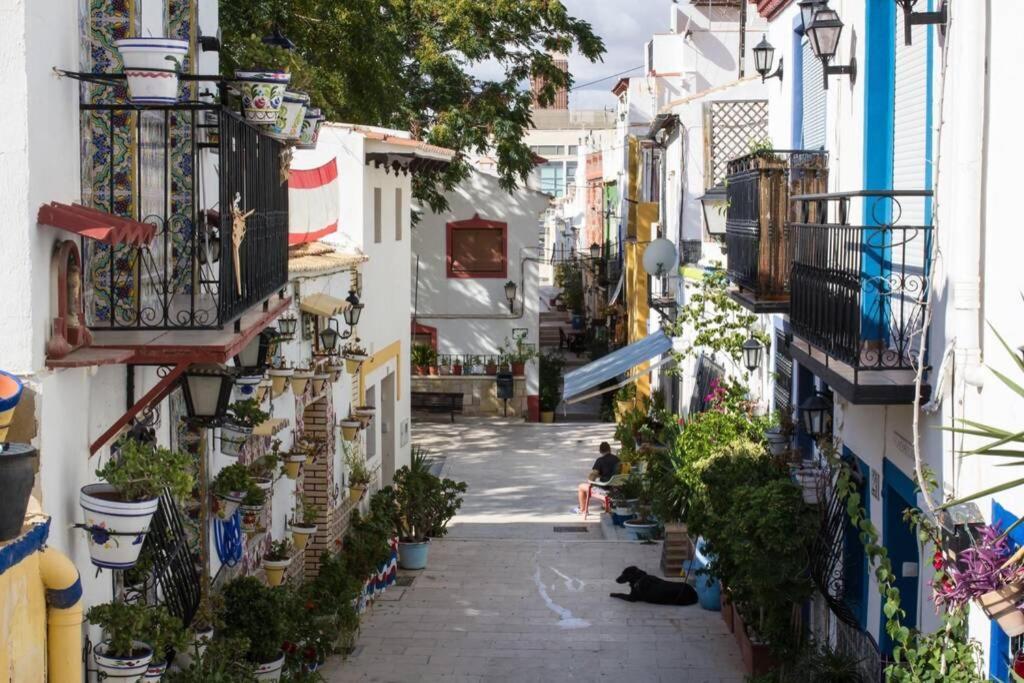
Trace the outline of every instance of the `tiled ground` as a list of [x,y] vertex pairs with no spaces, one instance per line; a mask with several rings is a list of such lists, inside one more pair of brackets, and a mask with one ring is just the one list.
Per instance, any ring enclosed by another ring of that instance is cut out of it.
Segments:
[[428,570],[405,573],[415,577],[410,588],[392,588],[365,618],[356,653],[347,661],[331,661],[324,672],[329,681],[550,681],[615,679],[638,683],[649,681],[742,681],[738,649],[717,613],[695,607],[669,607],[629,603],[609,598],[607,593],[622,589],[612,580],[629,563],[656,573],[660,546],[603,540],[596,520],[585,533],[555,534],[552,526],[581,523],[567,511],[573,504],[574,485],[589,466],[598,441],[611,435],[609,426],[504,424],[466,421],[458,425],[418,425],[416,441],[435,446],[447,456],[444,474],[468,480],[471,492],[449,538],[432,544]]

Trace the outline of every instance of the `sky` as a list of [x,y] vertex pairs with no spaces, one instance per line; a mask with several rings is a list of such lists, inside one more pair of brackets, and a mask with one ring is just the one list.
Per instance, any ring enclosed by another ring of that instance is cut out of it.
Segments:
[[[614,107],[615,99],[610,90],[619,77],[608,78],[592,85],[588,83],[643,64],[643,47],[652,34],[669,30],[671,0],[562,0],[572,16],[588,21],[604,41],[606,49],[603,62],[591,63],[578,55],[569,55],[570,70],[577,86],[570,94],[570,107],[576,109]],[[642,71],[638,69],[625,75],[639,75]]]

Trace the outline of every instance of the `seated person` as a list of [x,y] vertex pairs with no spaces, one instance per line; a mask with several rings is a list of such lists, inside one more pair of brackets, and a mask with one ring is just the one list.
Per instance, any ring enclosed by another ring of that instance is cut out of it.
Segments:
[[579,514],[585,509],[592,484],[597,481],[606,481],[619,472],[620,466],[620,459],[613,454],[610,445],[606,442],[602,442],[599,448],[600,456],[595,462],[588,476],[588,481],[580,484],[578,488],[578,507],[573,510],[573,514]]

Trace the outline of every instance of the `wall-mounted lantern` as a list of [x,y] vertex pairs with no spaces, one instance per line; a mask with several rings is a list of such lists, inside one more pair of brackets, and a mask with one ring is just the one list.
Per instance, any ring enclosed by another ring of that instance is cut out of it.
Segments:
[[181,383],[188,418],[199,425],[210,426],[218,423],[225,417],[235,378],[231,371],[220,365],[196,365],[189,368],[185,373]]
[[947,2],[942,0],[938,11],[929,11],[915,12],[914,7],[918,0],[894,0],[902,8],[904,16],[905,45],[912,45],[912,25],[938,25],[943,28],[948,24]]
[[849,65],[833,66],[829,64],[835,57],[844,25],[836,11],[822,4],[815,12],[809,25],[805,25],[805,31],[812,49],[823,65],[823,88],[828,89],[828,76],[833,75],[849,75],[852,84],[856,82],[857,65],[856,58],[852,57]]
[[517,289],[517,285],[514,281],[510,280],[504,284],[504,293],[508,302],[509,309],[510,313],[514,313],[514,303]]
[[726,207],[727,195],[724,187],[715,187],[710,189],[703,195],[699,199],[701,203],[706,226],[709,234],[715,236],[725,235],[727,215]]
[[769,79],[778,77],[781,81],[783,77],[783,57],[779,58],[778,66],[773,73],[772,70],[775,48],[767,41],[765,36],[762,36],[762,40],[753,48],[754,63],[756,72],[762,77],[762,83]]
[[745,367],[752,372],[756,370],[760,366],[764,348],[760,341],[753,337],[751,337],[744,342],[742,346],[742,353]]
[[352,333],[352,328],[358,325],[364,305],[361,302],[354,289],[350,289],[345,301],[350,305],[343,314],[346,323],[350,329],[340,338],[345,339],[350,337]]
[[236,367],[245,369],[248,373],[261,374],[269,365],[272,349],[276,345],[279,335],[278,331],[268,327],[255,336],[249,342],[234,358]]
[[807,27],[810,26],[812,20],[817,10],[827,5],[827,0],[801,0],[797,3],[799,8],[802,25],[802,32],[806,34]]
[[590,255],[591,259],[595,262],[601,258],[602,247],[600,243],[595,242],[590,245]]
[[277,323],[280,336],[282,340],[291,340],[294,338],[298,323],[298,319],[293,315],[289,313],[279,318]]
[[820,392],[817,392],[801,403],[799,410],[801,421],[805,432],[817,440],[826,433],[831,416],[832,404],[827,395]]
[[328,319],[324,327],[319,333],[320,348],[323,353],[328,354],[332,354],[336,352],[339,339],[343,337],[339,329],[337,319],[332,317]]

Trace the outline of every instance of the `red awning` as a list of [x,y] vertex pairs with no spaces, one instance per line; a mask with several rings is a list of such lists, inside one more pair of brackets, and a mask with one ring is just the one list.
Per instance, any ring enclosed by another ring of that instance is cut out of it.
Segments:
[[155,236],[156,226],[122,217],[76,204],[67,204],[53,202],[40,207],[37,219],[39,224],[48,225],[84,237],[108,244],[126,244],[141,246],[149,243]]

